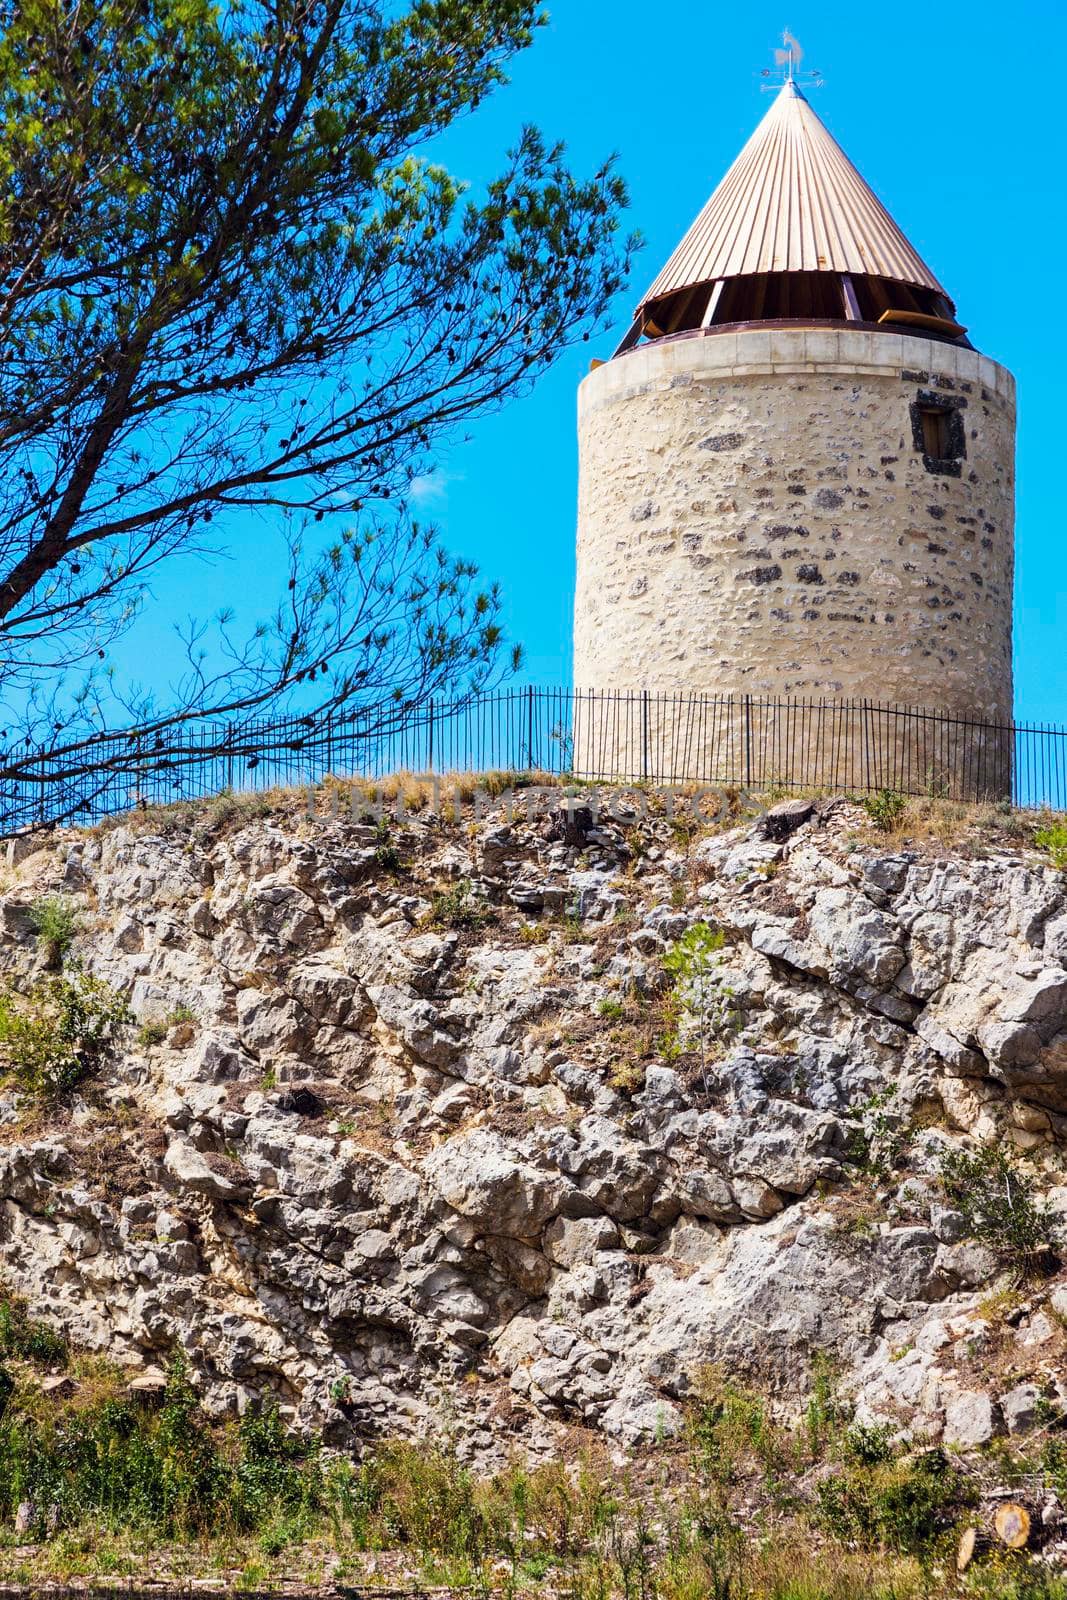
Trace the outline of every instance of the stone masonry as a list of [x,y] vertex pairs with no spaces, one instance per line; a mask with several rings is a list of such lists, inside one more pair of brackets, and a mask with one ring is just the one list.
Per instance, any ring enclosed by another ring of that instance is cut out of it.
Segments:
[[[861,698],[939,708],[965,717],[1010,720],[1012,704],[1011,626],[1013,571],[1015,386],[1011,373],[974,351],[916,336],[847,330],[794,328],[698,335],[646,345],[591,372],[580,389],[580,476],[574,682],[583,688]],[[922,410],[942,413],[948,460],[932,459],[923,450]]]

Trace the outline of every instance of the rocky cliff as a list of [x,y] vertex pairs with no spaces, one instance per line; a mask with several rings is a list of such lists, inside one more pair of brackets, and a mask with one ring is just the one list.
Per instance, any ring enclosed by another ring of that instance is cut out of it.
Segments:
[[[841,801],[719,830],[557,815],[509,823],[502,809],[475,823],[428,816],[389,829],[237,804],[144,817],[97,832],[59,834],[6,873],[1,961],[10,995],[36,995],[60,949],[35,935],[42,903],[74,921],[66,971],[90,973],[124,998],[131,1014],[74,1087],[31,1095],[11,1077],[0,1099],[3,1279],[35,1315],[130,1367],[133,1381],[149,1388],[179,1345],[209,1413],[222,1417],[265,1393],[336,1446],[448,1427],[472,1460],[558,1452],[570,1430],[597,1430],[620,1448],[672,1434],[700,1369],[719,1363],[799,1407],[816,1361],[830,1361],[858,1417],[963,1448],[1029,1428],[1067,1401],[1062,1362],[1067,1291],[1052,1248],[1067,1207],[1067,883],[1032,847],[961,824],[959,842],[881,836],[859,807]],[[991,1148],[1008,1157],[1000,1167],[958,1161]]]

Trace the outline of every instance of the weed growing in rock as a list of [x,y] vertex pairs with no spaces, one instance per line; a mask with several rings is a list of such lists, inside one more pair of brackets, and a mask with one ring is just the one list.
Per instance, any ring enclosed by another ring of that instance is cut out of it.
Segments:
[[38,940],[38,944],[50,967],[58,968],[71,947],[77,928],[77,916],[74,908],[67,900],[58,896],[48,896],[36,900],[29,909],[29,920]]
[[701,922],[691,926],[663,958],[664,969],[674,982],[671,1025],[664,1043],[664,1053],[669,1057],[680,1055],[683,1045],[679,1023],[682,1011],[692,1019],[705,1091],[708,1092],[707,1069],[710,1053],[739,1029],[741,1020],[732,989],[714,981],[726,940],[722,930]]
[[[690,1422],[695,1464],[729,1525],[734,1496],[750,1496],[752,1480],[758,1476],[780,1506],[796,1513],[804,1504],[789,1496],[783,1472],[803,1473],[807,1466],[821,1461],[834,1471],[820,1473],[808,1514],[834,1537],[852,1545],[924,1556],[974,1499],[973,1485],[937,1451],[913,1454],[894,1444],[889,1428],[855,1426],[837,1399],[832,1367],[818,1351],[813,1360],[812,1389],[803,1429],[791,1431],[773,1421],[763,1397],[711,1368],[702,1373],[697,1389],[698,1401]],[[747,1588],[737,1573],[737,1585],[722,1594],[808,1594],[798,1579],[796,1589]],[[862,1592],[815,1585],[812,1595]]]
[[872,1178],[884,1181],[900,1166],[914,1128],[894,1107],[898,1095],[894,1085],[873,1094],[859,1110],[859,1120],[852,1122],[846,1152],[847,1160]]
[[107,984],[76,968],[70,976],[56,976],[37,985],[26,996],[0,992],[0,1058],[22,1087],[37,1097],[52,1098],[65,1094],[97,1067],[108,1051],[119,1029],[130,1019],[126,1004]]
[[384,843],[375,848],[374,857],[377,867],[384,873],[395,876],[400,874],[404,869],[404,864],[399,849],[392,843]]
[[737,1481],[742,1472],[754,1464],[763,1475],[776,1473],[786,1447],[784,1438],[771,1422],[761,1396],[726,1377],[719,1368],[707,1368],[701,1373],[697,1387],[698,1403],[691,1419],[690,1427],[699,1469],[721,1494]]
[[619,1000],[607,997],[599,1002],[597,1008],[598,1015],[609,1020],[618,1020],[625,1015],[625,1004]]
[[392,840],[388,819],[381,818],[376,829],[376,842],[374,852],[374,860],[379,870],[386,874],[396,876],[404,871],[405,865],[398,848]]
[[948,1200],[966,1221],[970,1235],[996,1252],[1002,1259],[1015,1265],[1022,1275],[1036,1270],[1059,1239],[1053,1211],[1039,1199],[1033,1178],[1011,1160],[1001,1148],[984,1144],[973,1151],[951,1150],[941,1156],[939,1176]]
[[491,907],[473,895],[473,887],[469,879],[462,879],[434,895],[431,904],[431,909],[426,920],[431,926],[462,930],[475,930],[495,921],[495,913]]
[[1034,842],[1048,854],[1052,863],[1058,870],[1067,871],[1067,822],[1057,821],[1035,831]]
[[831,1360],[823,1351],[815,1351],[812,1360],[812,1387],[805,1415],[809,1450],[812,1460],[820,1460],[836,1435],[842,1416],[837,1400],[835,1368]]
[[882,831],[887,833],[892,832],[902,819],[907,807],[907,798],[899,792],[888,789],[883,789],[873,794],[861,796],[860,803],[876,826]]
[[137,1033],[137,1041],[144,1049],[164,1042],[172,1026],[196,1022],[195,1014],[190,1007],[180,1003],[164,1016],[147,1018],[142,1024]]

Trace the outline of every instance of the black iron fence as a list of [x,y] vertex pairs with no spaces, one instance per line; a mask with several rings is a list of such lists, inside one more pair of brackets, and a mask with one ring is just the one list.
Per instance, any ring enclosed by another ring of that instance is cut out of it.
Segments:
[[120,812],[223,792],[317,783],[328,775],[375,779],[400,771],[429,772],[536,771],[602,782],[726,785],[867,792],[885,789],[973,802],[1009,800],[1020,807],[1067,809],[1067,729],[1051,726],[1003,725],[910,707],[855,700],[566,690],[527,687],[449,702],[431,700],[413,707],[385,704],[315,720],[298,717],[194,726],[180,734],[101,735],[64,750],[9,750],[0,764],[0,834],[62,822],[90,823]]

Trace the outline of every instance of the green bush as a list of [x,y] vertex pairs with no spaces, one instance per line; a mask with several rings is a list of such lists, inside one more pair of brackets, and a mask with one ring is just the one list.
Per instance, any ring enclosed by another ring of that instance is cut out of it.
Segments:
[[382,872],[392,875],[399,875],[404,869],[404,863],[400,852],[394,844],[383,844],[375,848],[374,855],[375,863]]
[[420,1449],[403,1443],[385,1447],[362,1471],[360,1488],[364,1514],[359,1542],[371,1548],[383,1539],[448,1558],[480,1561],[487,1555],[491,1540],[488,1520],[477,1504],[475,1478],[451,1454],[437,1449]]
[[24,997],[0,992],[0,1056],[20,1084],[32,1094],[50,1099],[66,1093],[97,1067],[109,1049],[118,1029],[130,1018],[124,1001],[103,982],[77,969],[69,976],[56,976],[37,985]]
[[899,1167],[912,1136],[912,1127],[899,1110],[896,1085],[881,1090],[853,1112],[846,1150],[846,1160],[874,1178],[884,1180]]
[[388,819],[382,817],[376,829],[376,844],[374,852],[374,859],[377,866],[382,872],[391,875],[398,875],[405,870],[405,865],[398,847],[392,842]]
[[455,929],[477,929],[495,920],[495,914],[491,907],[473,897],[471,881],[464,879],[433,896],[428,921],[433,926]]
[[844,1433],[840,1442],[840,1452],[845,1461],[855,1465],[873,1467],[893,1460],[896,1453],[892,1443],[892,1429],[886,1425],[876,1426],[852,1425]]
[[29,919],[39,944],[50,966],[59,967],[68,952],[77,930],[77,917],[74,909],[68,901],[58,896],[48,896],[36,900],[29,909]]
[[884,832],[891,832],[901,820],[907,807],[907,797],[900,793],[886,788],[870,795],[863,796],[860,802],[876,826]]
[[24,1305],[19,1299],[0,1299],[0,1359],[17,1359],[45,1366],[65,1364],[68,1358],[68,1347],[65,1338],[45,1324],[29,1319]]
[[[487,1560],[504,1561],[514,1577],[541,1579],[556,1562],[580,1560],[615,1523],[620,1506],[605,1483],[584,1464],[570,1470],[561,1461],[530,1469],[511,1467],[491,1478],[476,1478],[448,1448],[402,1443],[385,1444],[356,1470],[337,1464],[326,1475],[326,1491],[335,1525],[361,1550],[406,1548],[419,1554],[425,1570],[459,1583],[480,1576]],[[514,1592],[506,1583],[503,1593]]]
[[[724,1045],[741,1026],[742,1017],[732,988],[717,981],[716,974],[721,962],[725,939],[723,931],[704,922],[692,925],[664,956],[662,966],[675,985],[664,1015],[676,1025],[684,1011],[691,1019],[706,1088],[709,1053]],[[663,1043],[667,1057],[677,1056],[683,1048],[678,1028],[669,1028]]]
[[869,1548],[884,1547],[903,1553],[920,1553],[951,1525],[972,1494],[963,1475],[950,1466],[942,1452],[934,1450],[911,1458],[901,1457],[869,1461],[849,1459],[847,1451],[840,1472],[818,1484],[818,1518],[829,1531],[843,1541],[856,1541]]
[[742,1471],[754,1467],[770,1472],[781,1461],[784,1442],[768,1416],[763,1399],[757,1394],[722,1376],[716,1369],[709,1369],[702,1376],[698,1386],[699,1402],[691,1420],[691,1433],[701,1471],[712,1481],[724,1485],[734,1482]]
[[268,1520],[278,1521],[279,1514],[290,1520],[304,1510],[311,1510],[321,1500],[321,1473],[318,1441],[307,1442],[285,1430],[275,1407],[245,1413],[239,1428],[237,1460],[234,1471],[236,1499],[241,1515],[250,1525],[258,1527]]
[[619,1020],[625,1015],[625,1006],[621,1001],[611,998],[606,998],[599,1002],[597,1008],[598,1015],[609,1020]]
[[137,1041],[142,1048],[149,1048],[164,1042],[173,1026],[197,1021],[195,1012],[185,1003],[178,1003],[167,1014],[148,1017],[143,1022],[137,1032]]
[[995,1251],[998,1255],[1017,1264],[1021,1271],[1030,1271],[1057,1241],[1057,1228],[1053,1212],[1038,1197],[1033,1179],[1012,1161],[1002,1149],[985,1144],[974,1151],[956,1150],[944,1152],[940,1164],[940,1180],[948,1200],[964,1217],[971,1236]]
[[1055,822],[1037,830],[1034,835],[1035,844],[1046,851],[1055,867],[1060,870],[1067,870],[1067,823]]
[[211,1532],[257,1532],[297,1523],[323,1504],[323,1482],[317,1448],[287,1434],[273,1409],[247,1414],[235,1432],[212,1432],[199,1413],[182,1358],[174,1359],[160,1408],[103,1383],[101,1395],[82,1404],[77,1398],[48,1408],[32,1390],[17,1389],[0,1422],[0,1517],[11,1520],[20,1502],[31,1501],[42,1520],[69,1527],[91,1519],[109,1528],[137,1527],[171,1539]]

